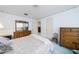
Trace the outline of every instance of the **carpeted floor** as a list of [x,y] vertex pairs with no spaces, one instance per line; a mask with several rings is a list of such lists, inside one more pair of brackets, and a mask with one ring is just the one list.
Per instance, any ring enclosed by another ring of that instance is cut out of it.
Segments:
[[54,49],[52,53],[55,54],[73,54],[72,50],[62,47],[55,43],[54,44]]

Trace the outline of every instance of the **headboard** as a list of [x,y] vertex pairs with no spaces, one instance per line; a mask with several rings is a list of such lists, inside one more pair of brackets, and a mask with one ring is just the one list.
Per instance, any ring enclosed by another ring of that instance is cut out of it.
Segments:
[[14,38],[18,38],[30,35],[31,33],[30,29],[29,31],[17,31],[13,33],[14,37]]

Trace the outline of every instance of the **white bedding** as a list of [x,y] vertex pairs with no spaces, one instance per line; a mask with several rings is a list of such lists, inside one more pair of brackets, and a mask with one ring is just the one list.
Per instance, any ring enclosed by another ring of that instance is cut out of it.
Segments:
[[[11,45],[13,47],[13,50],[9,52],[6,52],[10,54],[46,54],[51,52],[51,48],[53,48],[52,43],[49,40],[40,36],[34,34],[31,34],[32,35],[26,36],[26,37],[22,37],[22,38],[14,39],[12,40],[12,44]],[[52,47],[51,47],[52,46]]]

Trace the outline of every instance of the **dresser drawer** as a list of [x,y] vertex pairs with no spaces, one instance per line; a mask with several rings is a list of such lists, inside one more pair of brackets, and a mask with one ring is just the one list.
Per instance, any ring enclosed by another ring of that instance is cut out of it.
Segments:
[[74,28],[70,30],[73,32],[79,32],[79,28]]
[[31,33],[31,31],[16,31],[18,32],[14,32],[14,38],[18,38],[30,35]]
[[70,28],[60,28],[60,31],[65,32],[70,32]]
[[72,43],[73,41],[72,42],[67,40],[62,41],[64,42],[61,41],[61,45],[64,47],[72,49],[75,49],[75,44]]
[[62,35],[73,36],[79,36],[79,32],[63,32]]

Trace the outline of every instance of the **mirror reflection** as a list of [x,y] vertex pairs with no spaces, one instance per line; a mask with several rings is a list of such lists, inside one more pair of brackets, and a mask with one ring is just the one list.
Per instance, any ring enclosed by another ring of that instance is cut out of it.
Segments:
[[23,21],[16,21],[15,24],[15,28],[16,26],[15,30],[18,31],[27,31],[29,26],[29,22]]

